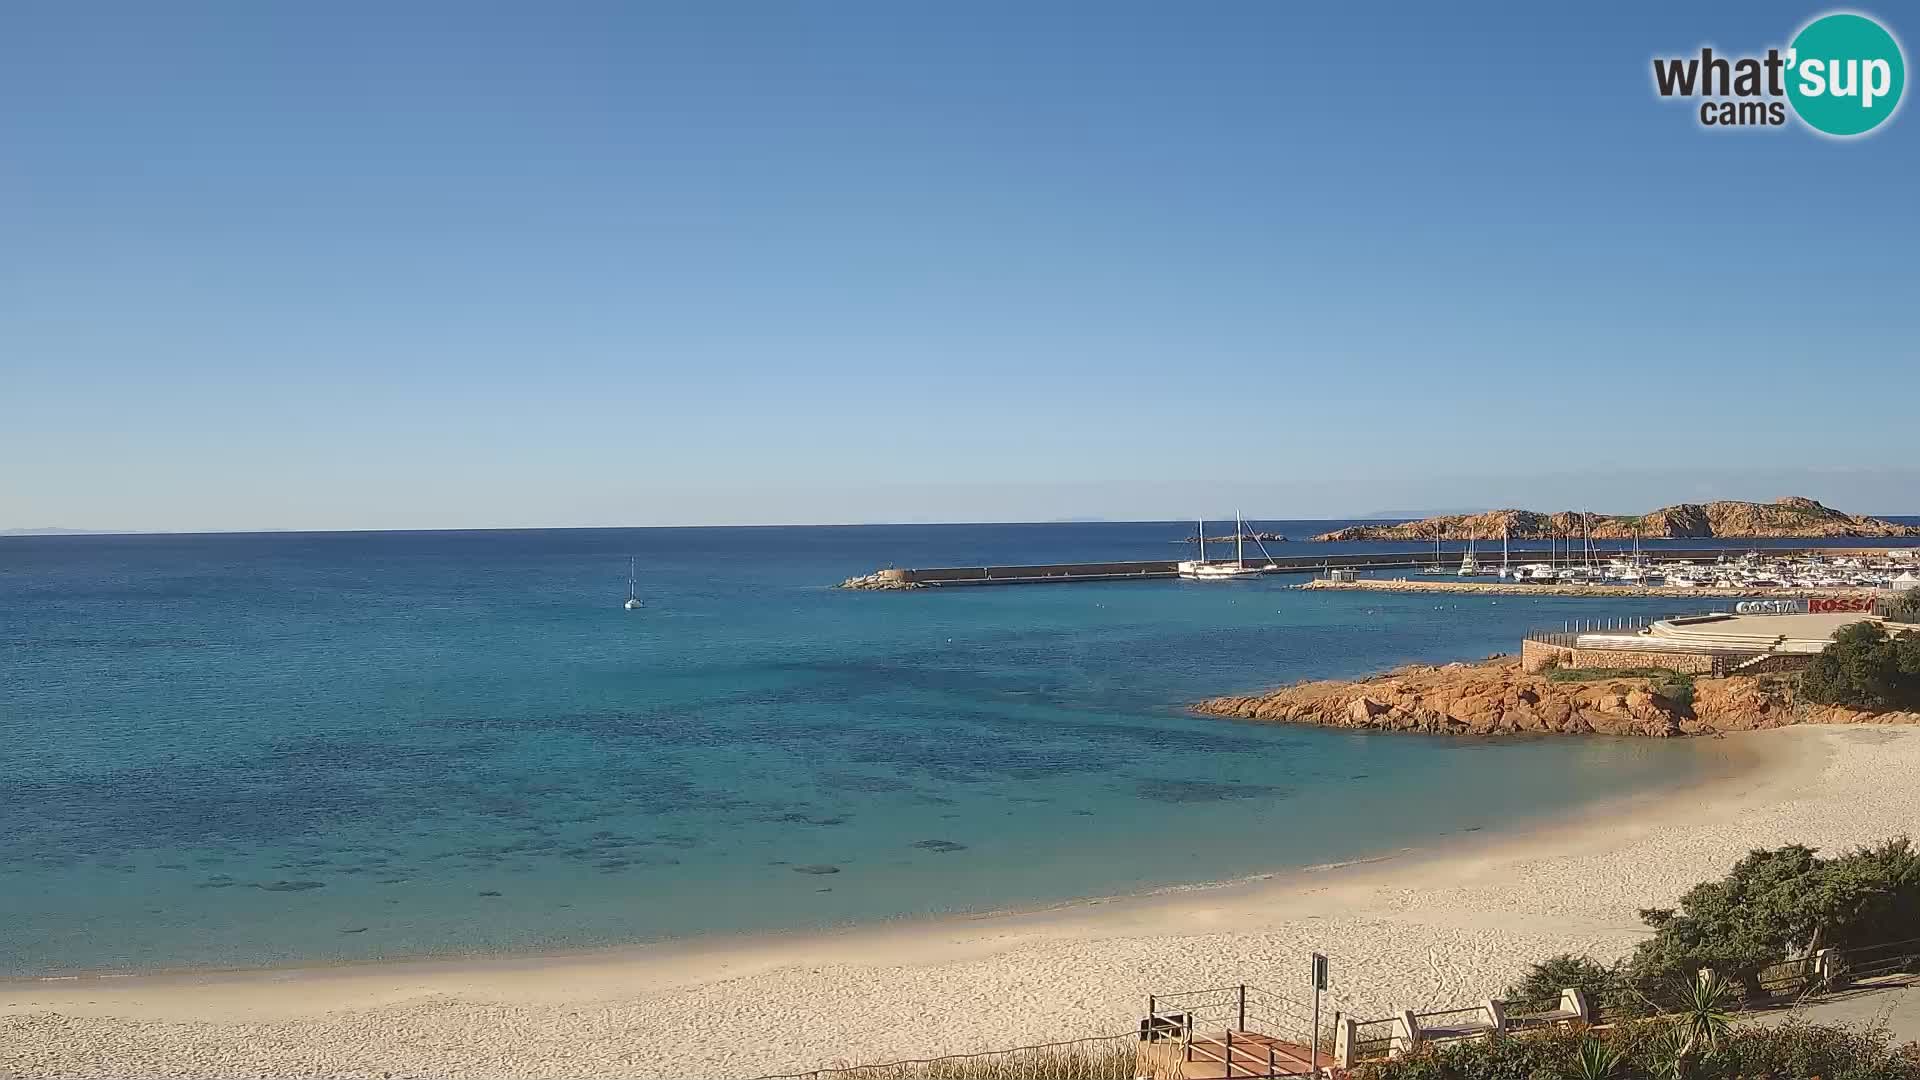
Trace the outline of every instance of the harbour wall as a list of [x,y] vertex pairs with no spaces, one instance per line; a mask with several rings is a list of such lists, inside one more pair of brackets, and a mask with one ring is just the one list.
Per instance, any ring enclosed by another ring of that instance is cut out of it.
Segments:
[[909,584],[926,586],[979,585],[1014,584],[1174,577],[1177,572],[1177,560],[1149,560],[1143,561],[1102,562],[884,570],[879,572],[881,576]]

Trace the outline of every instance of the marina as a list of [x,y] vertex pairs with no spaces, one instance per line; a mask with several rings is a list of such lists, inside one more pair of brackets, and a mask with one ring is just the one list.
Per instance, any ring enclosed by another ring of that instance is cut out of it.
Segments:
[[[1243,557],[1232,561],[1143,560],[883,569],[842,582],[842,588],[882,590],[971,586],[1203,578],[1205,568],[1228,568],[1223,576],[1308,575],[1337,576],[1336,584],[1357,584],[1361,573],[1407,568],[1435,578],[1499,578],[1500,586],[1481,581],[1481,586],[1532,589],[1549,586],[1613,589],[1718,590],[1758,595],[1773,590],[1830,590],[1897,589],[1920,583],[1920,553],[1913,549],[1776,548],[1763,553],[1739,547],[1716,547],[1629,553],[1586,552],[1579,560],[1547,551],[1548,561],[1515,562],[1515,557],[1538,560],[1539,550],[1506,551],[1498,564],[1479,558],[1476,552],[1414,551],[1273,556],[1250,566]],[[1466,584],[1462,581],[1422,584]]]

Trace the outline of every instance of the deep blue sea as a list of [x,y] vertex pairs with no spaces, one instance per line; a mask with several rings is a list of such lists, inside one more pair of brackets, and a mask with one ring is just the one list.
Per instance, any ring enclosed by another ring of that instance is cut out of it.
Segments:
[[[1560,806],[1698,778],[1714,759],[1700,744],[1601,739],[1475,742],[1302,730],[1189,717],[1181,705],[1204,695],[1515,649],[1522,630],[1575,617],[1667,613],[1673,603],[1302,593],[1280,577],[1249,583],[1147,582],[853,594],[827,586],[876,567],[1170,557],[1187,523],[1131,523],[0,538],[0,973],[308,962],[596,945],[1027,905],[1353,858],[1550,813]],[[629,557],[638,557],[644,611],[622,611]],[[1297,537],[1335,523],[1275,523]]]

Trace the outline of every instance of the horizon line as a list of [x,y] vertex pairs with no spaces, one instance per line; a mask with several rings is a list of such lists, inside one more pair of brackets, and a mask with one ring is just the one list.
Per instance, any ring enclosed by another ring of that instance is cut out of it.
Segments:
[[[995,520],[939,521],[779,522],[723,524],[503,526],[358,528],[137,529],[80,529],[57,527],[0,529],[0,539],[47,539],[146,536],[222,536],[400,534],[727,529],[936,527],[997,526],[1047,526],[1125,524],[1174,524],[1199,520],[1185,517],[1153,518],[1054,519],[1037,521]],[[1368,515],[1325,517],[1242,519],[1246,525],[1268,522],[1330,523],[1335,522],[1413,522],[1435,517],[1454,517],[1507,511],[1515,508],[1409,517]],[[1854,515],[1881,519],[1920,518],[1920,514],[1878,513]],[[1558,512],[1599,514],[1595,511],[1571,510]]]

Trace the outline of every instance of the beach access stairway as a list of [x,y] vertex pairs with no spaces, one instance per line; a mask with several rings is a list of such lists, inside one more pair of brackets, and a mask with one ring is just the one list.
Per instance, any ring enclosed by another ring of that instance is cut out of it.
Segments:
[[[1233,1080],[1309,1076],[1314,1073],[1311,1008],[1277,993],[1244,984],[1150,996],[1147,1017],[1141,1021],[1137,1075],[1154,1080]],[[1322,1070],[1334,1065],[1331,1046],[1323,1042],[1318,1060]]]

